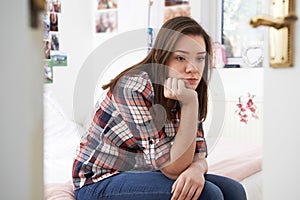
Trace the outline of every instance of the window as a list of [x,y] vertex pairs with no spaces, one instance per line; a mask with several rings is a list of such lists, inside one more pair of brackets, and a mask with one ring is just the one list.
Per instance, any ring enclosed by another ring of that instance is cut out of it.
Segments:
[[268,1],[258,0],[254,0],[250,1],[246,0],[211,0],[209,1],[201,1],[200,6],[200,22],[212,37],[213,41],[223,44],[226,48],[227,56],[227,63],[233,65],[238,65],[242,67],[260,67],[262,62],[263,43],[266,29],[263,27],[254,28],[250,26],[249,22],[251,18],[261,14],[268,15],[267,9],[269,8]]
[[265,1],[261,0],[222,0],[222,6],[221,29],[221,42],[225,47],[226,56],[229,64],[237,64],[241,65],[245,67],[260,67],[262,64],[263,52],[264,30],[262,27],[254,28],[249,25],[249,20],[257,15],[264,13],[264,5]]

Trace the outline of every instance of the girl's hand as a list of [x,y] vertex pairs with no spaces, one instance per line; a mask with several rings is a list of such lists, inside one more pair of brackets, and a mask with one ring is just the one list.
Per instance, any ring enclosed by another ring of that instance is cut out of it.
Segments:
[[180,101],[183,104],[188,104],[192,102],[197,102],[197,92],[192,89],[186,87],[184,81],[180,79],[170,77],[165,81],[164,90],[164,95],[167,99],[168,98]]
[[181,174],[179,176],[174,183],[172,187],[172,196],[171,200],[197,200],[201,194],[202,191],[205,183],[205,179],[203,173],[201,173],[201,171],[197,166],[192,164]]

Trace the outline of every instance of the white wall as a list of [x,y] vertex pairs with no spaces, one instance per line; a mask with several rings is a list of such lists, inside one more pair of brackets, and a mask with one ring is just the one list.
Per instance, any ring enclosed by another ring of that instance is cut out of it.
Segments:
[[[300,179],[299,145],[300,137],[299,123],[300,103],[300,94],[299,90],[300,80],[300,62],[299,55],[300,51],[299,47],[300,41],[299,34],[300,36],[300,20],[298,19],[295,24],[295,54],[294,66],[291,68],[274,69],[269,67],[265,67],[264,82],[265,103],[264,108],[264,160],[263,164],[264,192],[264,200],[295,199],[300,199],[299,181]],[[296,3],[296,14],[300,17],[300,4]]]
[[[262,144],[263,140],[263,105],[264,101],[263,86],[263,76],[264,72],[263,68],[234,68],[230,69],[224,68],[215,68],[213,71],[209,87],[210,94],[209,99],[209,110],[207,118],[203,125],[208,143],[212,143],[211,147],[220,136],[224,138],[247,143],[252,142],[258,144]],[[239,117],[237,103],[238,105],[240,96],[242,99],[242,103],[244,107],[248,99],[248,93],[254,96],[253,101],[256,108],[256,112],[258,119],[251,117],[251,113],[247,113],[249,117],[247,123],[241,122]]]
[[43,65],[42,64],[42,29],[34,30],[29,27],[28,1],[18,1],[2,0],[0,6],[0,19],[1,35],[0,39],[1,49],[0,86],[1,95],[0,100],[0,119],[1,141],[0,149],[1,155],[1,162],[0,166],[1,176],[0,199],[19,200],[39,200],[43,199],[43,188],[42,157],[43,153],[42,142],[43,131],[42,108]]
[[[62,0],[62,10],[59,27],[61,39],[60,37],[61,50],[66,52],[68,56],[68,67],[54,67],[54,83],[46,85],[45,89],[53,92],[58,101],[63,107],[68,116],[73,120],[73,99],[75,83],[79,72],[88,57],[97,47],[110,38],[116,35],[116,33],[95,34],[95,30],[94,25],[97,1],[79,1],[75,3],[71,0]],[[118,13],[119,21],[119,32],[123,32],[129,30],[147,27],[147,15],[144,15],[148,12],[147,4],[148,0],[127,0],[125,1],[120,1]],[[101,65],[101,58],[94,62],[98,62],[99,67],[106,67]]]
[[80,68],[89,54],[91,53],[93,44],[93,40],[94,36],[93,33],[94,27],[92,19],[94,18],[93,3],[91,3],[95,1],[76,1],[76,3],[71,0],[62,0],[62,9],[59,20],[60,44],[60,50],[66,52],[68,57],[68,67],[53,67],[54,80],[53,84],[49,84],[45,85],[45,89],[52,91],[59,102],[63,107],[65,111],[70,118],[73,118],[73,94],[75,82]]

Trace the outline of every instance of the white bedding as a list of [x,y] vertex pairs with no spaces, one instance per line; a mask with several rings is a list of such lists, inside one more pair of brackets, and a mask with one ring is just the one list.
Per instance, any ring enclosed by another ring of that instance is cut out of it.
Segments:
[[44,184],[53,183],[63,183],[67,181],[71,180],[71,172],[73,160],[73,156],[75,152],[77,146],[79,142],[79,135],[82,134],[83,129],[78,125],[72,121],[67,118],[63,109],[57,102],[56,100],[50,92],[45,92],[44,95]]
[[262,150],[261,145],[250,143],[242,142],[244,143],[237,142],[237,141],[224,138],[221,138],[218,142],[216,146],[211,151],[207,159],[209,166],[209,173],[211,173],[226,176],[240,182],[245,188],[248,200],[262,200]]
[[[262,150],[261,145],[251,143],[247,142],[240,142],[233,140],[225,138],[220,138],[214,148],[210,151],[207,159],[209,167],[209,173],[212,173],[230,177],[237,181],[242,181],[244,178],[256,173],[256,172],[261,171],[262,167]],[[210,149],[209,145],[207,149]]]
[[262,192],[262,171],[259,171],[244,179],[240,182],[244,187],[246,191],[247,196],[247,200],[261,200],[263,199]]
[[[45,199],[50,200],[54,199],[59,200],[73,199],[71,183],[72,162],[76,147],[79,142],[79,136],[83,134],[83,127],[68,119],[64,113],[64,112],[50,92],[44,93],[44,171],[45,193]],[[248,200],[258,200],[262,199],[262,174],[261,169],[262,155],[260,146],[251,144],[241,144],[224,138],[219,140],[216,146],[210,151],[208,156],[209,172],[212,173],[228,176],[242,183],[246,189]]]

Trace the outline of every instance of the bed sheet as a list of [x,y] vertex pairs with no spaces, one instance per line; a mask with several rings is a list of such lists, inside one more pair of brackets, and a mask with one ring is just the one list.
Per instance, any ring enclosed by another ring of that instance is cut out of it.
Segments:
[[237,181],[240,181],[249,176],[257,172],[262,170],[262,145],[251,142],[240,142],[232,139],[226,138],[220,138],[217,143],[211,150],[208,145],[208,149],[210,149],[207,159],[208,164],[209,168],[207,172],[220,175],[230,177]]
[[240,182],[244,187],[246,191],[247,196],[247,200],[261,200],[263,199],[262,186],[263,188],[262,176],[263,172],[261,171],[258,172],[247,177]]

